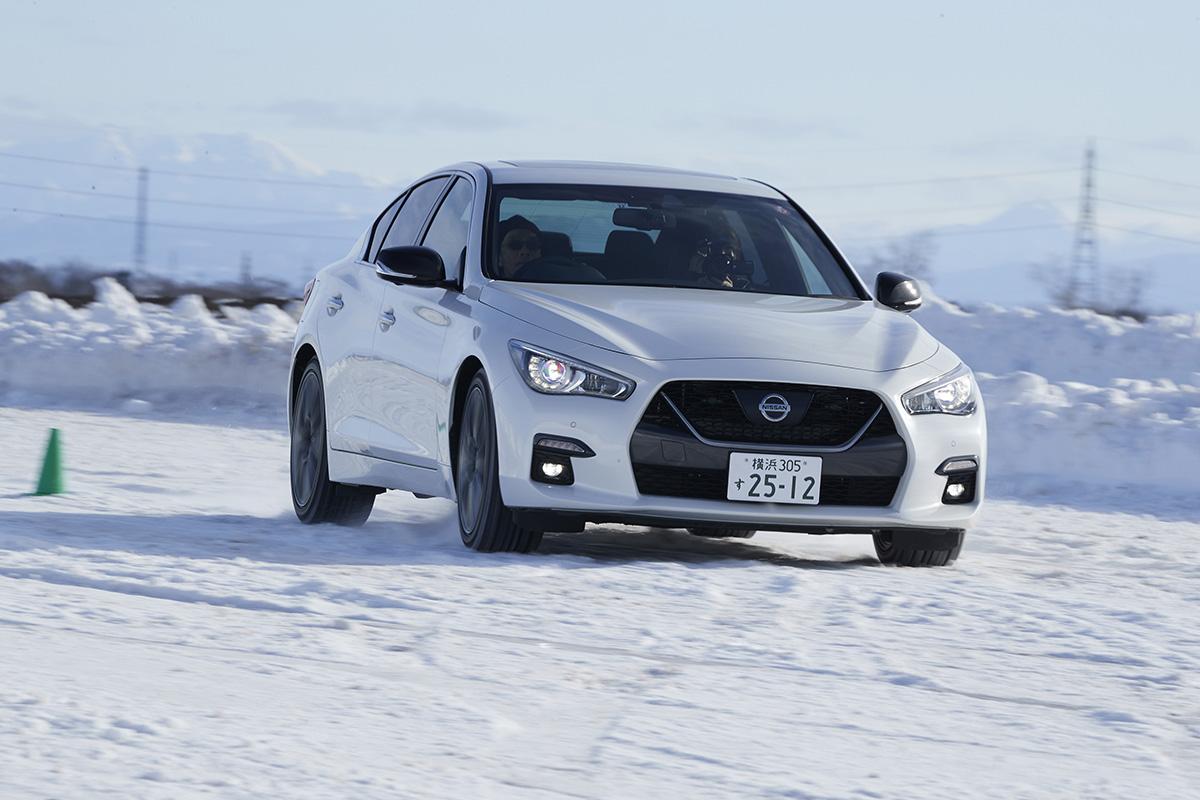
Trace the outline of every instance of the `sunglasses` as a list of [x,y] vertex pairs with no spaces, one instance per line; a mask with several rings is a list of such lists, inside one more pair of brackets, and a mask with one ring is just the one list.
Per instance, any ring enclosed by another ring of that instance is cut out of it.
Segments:
[[540,241],[535,237],[526,237],[524,238],[513,238],[508,240],[505,244],[505,248],[515,251],[519,251],[523,249],[540,250]]

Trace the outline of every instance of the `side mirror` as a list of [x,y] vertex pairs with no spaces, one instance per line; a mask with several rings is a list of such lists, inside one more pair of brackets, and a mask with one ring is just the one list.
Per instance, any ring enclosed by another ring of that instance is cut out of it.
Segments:
[[919,308],[921,304],[920,290],[917,281],[902,274],[891,272],[882,272],[877,275],[875,286],[875,296],[877,301],[884,305],[899,311],[907,313]]
[[398,246],[380,249],[376,259],[376,273],[383,279],[396,284],[409,284],[438,285],[446,280],[445,268],[440,253],[430,248],[419,246]]

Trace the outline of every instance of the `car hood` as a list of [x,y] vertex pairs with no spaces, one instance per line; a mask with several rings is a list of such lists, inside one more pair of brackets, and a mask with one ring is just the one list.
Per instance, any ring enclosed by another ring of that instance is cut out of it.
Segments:
[[483,303],[546,330],[589,345],[652,360],[732,358],[782,359],[877,371],[894,370],[925,361],[937,352],[939,343],[909,316],[878,306],[871,301],[660,287],[522,283],[494,281],[486,286],[479,297]]

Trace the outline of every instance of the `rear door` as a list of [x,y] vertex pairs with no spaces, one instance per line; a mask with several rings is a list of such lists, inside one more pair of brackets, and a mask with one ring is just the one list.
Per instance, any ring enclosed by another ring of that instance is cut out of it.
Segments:
[[[319,294],[309,302],[316,302],[318,338],[325,395],[328,445],[333,449],[365,453],[367,445],[360,435],[366,418],[362,387],[367,380],[378,314],[384,292],[384,284],[360,255],[349,257],[326,272],[316,290]],[[381,241],[386,228],[404,200],[402,195],[377,219],[370,242]]]
[[[446,335],[451,326],[459,323],[457,308],[461,308],[457,291],[441,287],[388,284],[384,292],[379,330],[375,337],[374,358],[381,374],[379,420],[388,437],[379,454],[383,457],[417,466],[436,468],[438,460],[438,428],[447,424],[445,416],[448,405],[445,388],[438,381],[440,360]],[[470,229],[471,210],[475,192],[471,180],[461,176],[456,178],[419,241],[422,245],[435,250],[441,255],[449,280],[460,278]]]

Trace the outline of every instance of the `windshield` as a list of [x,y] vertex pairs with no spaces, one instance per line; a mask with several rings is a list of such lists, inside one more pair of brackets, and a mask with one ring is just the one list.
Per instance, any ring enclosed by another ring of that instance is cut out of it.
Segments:
[[661,286],[792,295],[862,298],[846,269],[803,215],[785,200],[727,194],[647,188],[556,185],[497,185],[492,193],[489,276],[506,281]]

